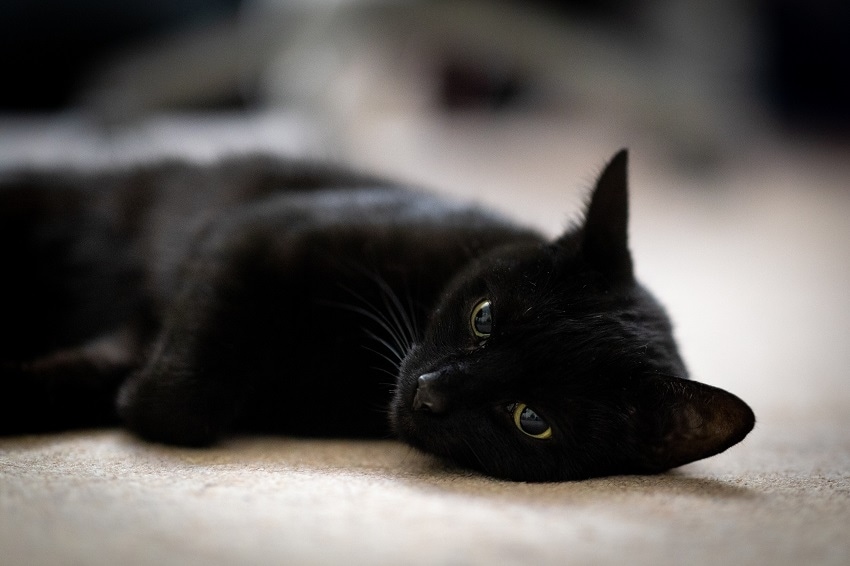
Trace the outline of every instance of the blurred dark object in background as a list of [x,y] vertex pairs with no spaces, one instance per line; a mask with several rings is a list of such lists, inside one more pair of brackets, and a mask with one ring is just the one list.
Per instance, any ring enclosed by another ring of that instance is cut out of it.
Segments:
[[759,8],[765,43],[764,55],[765,94],[773,107],[788,125],[830,133],[850,134],[850,3],[845,0],[763,0]]
[[[0,5],[0,59],[2,63],[4,88],[0,90],[0,111],[49,111],[62,109],[72,102],[82,80],[110,55],[139,41],[236,16],[243,0],[4,0]],[[607,0],[526,0],[525,4],[538,4],[575,14],[603,17],[623,17],[630,3]]]
[[72,101],[83,77],[106,56],[137,41],[234,15],[242,0],[3,0],[0,4],[0,59],[2,66],[3,87],[0,91],[0,112],[19,111],[31,112],[61,110]]
[[438,71],[438,101],[440,106],[447,110],[483,109],[493,111],[520,106],[527,95],[527,82],[522,75],[521,71],[513,69],[508,65],[497,64],[483,65],[478,60],[466,60],[462,57],[453,57],[447,56]]
[[[764,109],[787,125],[850,136],[850,3],[845,0],[725,0],[708,9],[695,1],[677,3],[670,0],[482,0],[480,5],[516,11],[537,10],[548,29],[539,34],[478,33],[478,52],[455,50],[426,70],[443,109],[497,112],[516,107],[526,109],[543,79],[563,87],[554,97],[566,108],[606,115],[597,105],[581,106],[582,101],[606,101],[618,111],[624,99],[658,101],[659,109],[649,111],[637,101],[621,111],[649,122],[689,123],[688,131],[703,132],[713,128],[735,137],[735,126],[754,109]],[[314,0],[6,0],[0,4],[0,53],[4,85],[0,92],[0,114],[58,111],[89,100],[93,85],[103,89],[102,107],[114,102],[117,115],[124,116],[138,94],[138,112],[287,104],[294,99],[288,89],[263,98],[260,86],[274,65],[290,56],[274,49],[294,45],[311,57],[323,47],[285,41],[302,34],[320,43],[327,13],[338,8],[387,6],[428,8],[454,22],[455,16],[436,0]],[[276,7],[319,13],[305,34],[291,18],[263,21],[261,9]],[[142,78],[123,82],[127,103],[107,88],[126,51],[137,58],[122,68],[128,73],[159,69]],[[308,75],[284,76],[279,85],[319,82],[321,72],[307,64]],[[168,41],[199,29],[211,30],[204,38],[185,42],[172,51]],[[538,57],[558,25],[568,50],[549,41],[549,59]],[[353,60],[327,71],[334,78],[354,65],[362,54],[342,49]],[[277,35],[278,43],[251,43],[258,28]],[[741,116],[719,121],[711,114],[723,115],[737,103]],[[469,29],[487,18],[473,18],[452,29]],[[421,25],[409,35],[421,38],[430,33]],[[386,26],[377,26],[368,37],[381,38]],[[173,92],[156,97],[160,84],[172,87]],[[422,86],[404,77],[409,93]],[[341,87],[326,81],[323,93]],[[439,28],[430,42],[441,45]],[[261,14],[246,25],[245,10],[251,15]],[[179,51],[185,43],[195,47],[186,54]],[[735,48],[741,50],[740,57],[729,56]],[[398,44],[384,47],[401,52]],[[689,99],[696,101],[682,113]],[[153,46],[161,49],[149,58]],[[223,21],[222,28],[209,27]]]

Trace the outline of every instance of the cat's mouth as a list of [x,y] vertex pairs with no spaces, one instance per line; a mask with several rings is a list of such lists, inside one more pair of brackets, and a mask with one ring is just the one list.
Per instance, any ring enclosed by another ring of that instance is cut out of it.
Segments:
[[391,428],[400,439],[427,450],[418,439],[417,431],[421,429],[424,424],[418,421],[446,413],[450,407],[446,396],[437,391],[436,382],[441,372],[426,372],[426,373],[402,371],[399,377],[395,394],[391,402],[389,414]]

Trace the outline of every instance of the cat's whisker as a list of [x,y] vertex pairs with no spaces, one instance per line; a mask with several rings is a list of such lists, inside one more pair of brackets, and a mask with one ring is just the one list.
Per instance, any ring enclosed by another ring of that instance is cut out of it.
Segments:
[[392,365],[393,367],[398,368],[398,363],[387,355],[379,351],[374,349],[367,346],[363,346],[363,350],[364,349],[380,357]]
[[405,326],[396,314],[393,302],[388,302],[386,291],[383,296],[383,303],[396,328],[399,330],[399,334],[402,339],[402,344],[405,350],[406,351],[410,349],[411,343],[409,338],[405,330]]
[[376,341],[385,347],[394,356],[396,360],[393,365],[397,367],[399,363],[403,360],[403,356],[400,351],[394,348],[390,343],[367,329],[364,329],[364,333],[369,337]]
[[481,468],[479,469],[486,471],[487,467],[482,459],[474,449],[472,444],[466,437],[462,437],[464,442],[472,454],[478,462]]
[[[409,350],[415,340],[415,334],[411,314],[406,311],[397,294],[387,282],[379,275],[375,274],[373,279],[378,285],[384,296],[384,303],[393,318],[405,336],[407,349]],[[390,304],[386,303],[389,298]],[[394,313],[398,314],[398,319]]]
[[416,323],[416,318],[414,314],[416,310],[414,306],[412,296],[408,287],[406,294],[406,303],[407,311],[410,315],[411,324],[409,329],[414,343],[419,340],[419,332],[418,327]]
[[370,403],[368,406],[371,411],[385,415],[389,415],[389,410],[387,406],[382,404],[374,403]]
[[408,460],[415,451],[414,447],[407,445],[408,449],[404,454],[402,457],[400,464],[402,464],[402,465],[406,464]]
[[410,298],[409,289],[407,289],[408,301],[409,310],[406,310],[395,291],[377,271],[361,268],[360,273],[375,283],[382,294],[384,306],[390,314],[400,332],[405,338],[405,344],[408,350],[416,340],[416,331],[414,322],[415,318],[413,315],[414,311],[409,299]]
[[405,339],[405,335],[397,320],[389,320],[382,310],[377,308],[360,294],[341,284],[340,287],[362,303],[365,307],[357,307],[354,305],[349,305],[349,310],[360,309],[355,311],[366,316],[380,325],[390,336],[396,344],[401,352],[407,352],[410,348],[409,342]]
[[[383,404],[372,403],[370,405],[370,409],[385,416],[389,416],[391,410],[387,405]],[[387,385],[386,383],[382,383],[379,385]]]
[[370,369],[377,371],[392,377],[394,381],[390,382],[380,382],[379,385],[386,386],[391,386],[389,387],[395,386],[397,377],[395,373],[383,367],[377,366],[370,366]]
[[[380,326],[385,331],[389,334],[400,350],[405,350],[403,343],[400,339],[397,332],[392,328],[391,323],[381,316],[362,307],[344,303],[328,303],[334,306],[363,316],[371,320]],[[391,347],[391,350],[398,356],[398,351]]]

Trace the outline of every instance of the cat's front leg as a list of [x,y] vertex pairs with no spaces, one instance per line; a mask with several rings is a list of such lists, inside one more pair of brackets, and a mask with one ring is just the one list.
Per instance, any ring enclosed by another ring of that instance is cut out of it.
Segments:
[[246,404],[257,391],[263,372],[257,366],[263,355],[255,353],[263,338],[257,330],[257,321],[264,316],[263,288],[276,274],[271,271],[264,255],[272,235],[249,215],[240,215],[236,221],[226,218],[207,230],[183,265],[182,284],[163,316],[162,328],[141,368],[128,379],[118,395],[118,412],[132,431],[150,440],[174,444],[199,446],[211,444],[232,428]]
[[162,329],[152,346],[145,363],[126,382],[119,393],[117,405],[119,413],[129,428],[141,436],[154,441],[185,445],[206,445],[215,441],[232,423],[238,411],[243,395],[241,385],[234,377],[234,367],[226,360],[227,346],[215,336],[227,322],[217,317],[216,302],[220,300],[218,283],[212,281],[190,280],[170,308]]
[[231,423],[239,405],[237,391],[233,391],[222,375],[195,359],[193,340],[186,329],[172,326],[160,335],[146,364],[130,376],[119,392],[117,403],[118,412],[127,427],[141,436],[154,441],[184,445],[199,446],[212,444]]

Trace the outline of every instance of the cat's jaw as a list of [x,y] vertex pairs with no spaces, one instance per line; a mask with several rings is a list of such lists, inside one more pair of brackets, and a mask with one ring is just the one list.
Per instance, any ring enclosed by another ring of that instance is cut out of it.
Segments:
[[451,372],[446,368],[436,370],[420,369],[420,359],[423,354],[421,345],[413,345],[400,366],[396,389],[390,405],[389,416],[391,429],[399,439],[421,450],[446,457],[451,457],[451,453],[443,444],[430,441],[426,437],[433,436],[426,433],[433,427],[448,420],[452,413],[450,398],[438,389],[440,378]]
[[420,344],[413,344],[406,354],[399,367],[395,390],[388,410],[390,428],[397,437],[403,441],[408,442],[413,433],[414,425],[412,418],[413,408],[417,391],[416,382],[411,379],[411,367],[415,359],[420,355],[421,348]]

